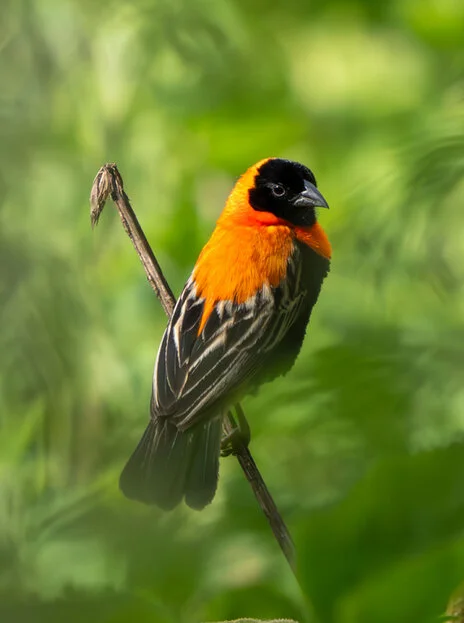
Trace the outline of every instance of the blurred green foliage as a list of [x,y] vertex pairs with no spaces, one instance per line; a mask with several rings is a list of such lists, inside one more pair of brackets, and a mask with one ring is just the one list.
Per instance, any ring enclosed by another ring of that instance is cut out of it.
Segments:
[[[459,0],[331,0],[321,3],[298,0],[107,0],[3,0],[0,25],[0,618],[3,623],[70,621],[184,623],[242,617],[284,618],[325,623],[424,623],[436,621],[464,576],[464,3]],[[165,319],[115,214],[108,208],[97,231],[90,232],[87,200],[92,179],[102,162],[117,161],[142,224],[175,291],[179,292],[237,176],[259,158],[275,155],[299,160],[311,166],[332,209],[320,216],[334,246],[333,268],[321,295],[301,357],[292,372],[244,403],[253,429],[252,451],[297,541],[303,594],[288,570],[235,460],[223,460],[219,494],[201,515],[182,508],[169,515],[124,500],[117,489],[118,474],[141,433],[148,415],[152,368]]]

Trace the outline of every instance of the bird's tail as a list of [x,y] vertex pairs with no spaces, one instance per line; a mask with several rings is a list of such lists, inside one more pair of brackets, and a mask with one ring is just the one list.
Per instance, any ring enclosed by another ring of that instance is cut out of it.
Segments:
[[163,417],[156,417],[151,419],[136,449],[125,466],[120,478],[120,488],[126,497],[150,504],[154,504],[165,510],[171,510],[181,502],[184,496],[187,505],[194,509],[200,510],[212,501],[216,491],[218,479],[221,432],[221,418],[211,420],[186,431],[179,431],[176,426]]

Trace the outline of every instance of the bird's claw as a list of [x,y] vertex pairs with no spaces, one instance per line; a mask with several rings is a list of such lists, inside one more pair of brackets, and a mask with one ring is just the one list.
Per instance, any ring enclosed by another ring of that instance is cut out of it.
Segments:
[[240,405],[236,405],[235,409],[237,417],[238,425],[229,433],[224,436],[221,441],[221,456],[224,457],[237,454],[240,449],[249,445],[251,438],[251,431],[243,411]]

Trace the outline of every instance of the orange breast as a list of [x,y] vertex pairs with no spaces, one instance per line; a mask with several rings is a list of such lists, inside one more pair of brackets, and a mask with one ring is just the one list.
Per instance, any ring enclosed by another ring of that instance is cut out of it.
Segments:
[[203,249],[195,267],[193,276],[197,287],[197,295],[206,299],[200,332],[218,300],[230,300],[240,304],[251,298],[265,283],[276,287],[285,277],[287,266],[287,260],[292,250],[293,238],[289,228],[285,226],[268,226],[254,227],[250,226],[228,227],[218,225],[209,241]]
[[231,300],[238,304],[243,303],[252,296],[265,284],[275,287],[279,285],[286,275],[288,258],[292,252],[294,238],[306,244],[325,257],[330,258],[330,244],[321,227],[317,224],[310,228],[293,229],[288,225],[283,225],[228,227],[218,226],[203,249],[196,264],[193,274],[197,289],[197,295],[205,299],[204,310],[199,332],[201,332],[217,301],[222,300]]

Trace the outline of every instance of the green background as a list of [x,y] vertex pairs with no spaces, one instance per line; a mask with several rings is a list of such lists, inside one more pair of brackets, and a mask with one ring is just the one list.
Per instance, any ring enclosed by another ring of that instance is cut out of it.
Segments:
[[[449,596],[464,578],[464,6],[462,0],[316,1],[292,0],[1,0],[0,37],[0,620],[6,623],[71,621],[185,623],[246,617],[280,617],[323,623],[429,623],[444,613]],[[253,430],[251,450],[296,540],[300,566],[301,593],[234,458],[223,459],[218,496],[202,514],[181,508],[168,515],[125,500],[118,491],[117,477],[147,421],[153,363],[166,320],[112,206],[108,205],[97,230],[90,230],[88,196],[93,178],[103,162],[117,161],[136,212],[176,294],[180,291],[237,175],[265,156],[288,157],[310,165],[332,210],[319,214],[334,248],[332,269],[314,313],[302,354],[292,372],[243,403]]]

